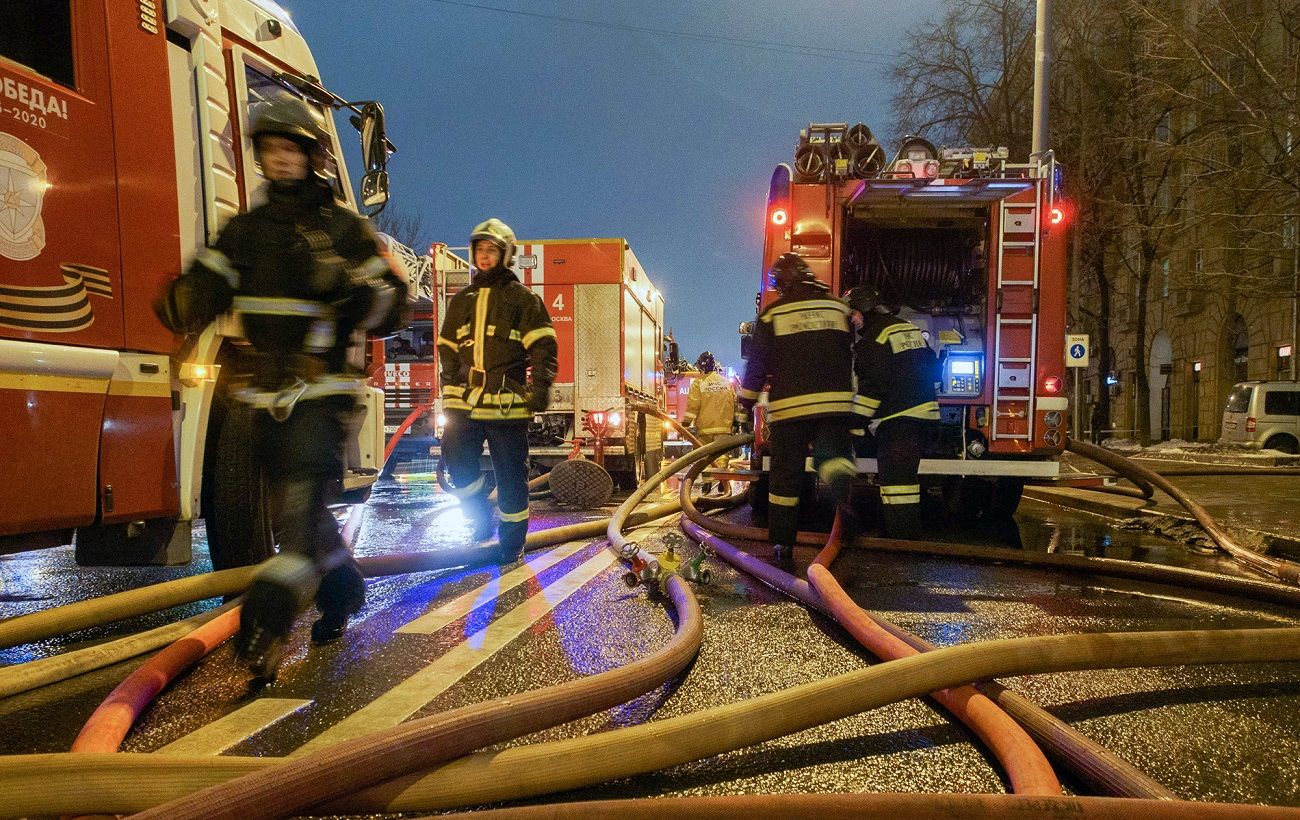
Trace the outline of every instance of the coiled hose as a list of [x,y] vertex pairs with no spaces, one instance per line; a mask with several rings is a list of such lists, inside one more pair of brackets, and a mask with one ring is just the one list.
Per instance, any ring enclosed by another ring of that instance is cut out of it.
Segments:
[[[981,697],[993,701],[1020,724],[1039,745],[1089,785],[1106,794],[1154,799],[1175,799],[1174,794],[1135,767],[1021,695],[992,682],[974,684]],[[865,625],[858,616],[852,625],[841,620],[843,612],[854,604],[836,606],[828,602],[821,589],[755,557],[710,534],[696,520],[713,523],[693,510],[687,488],[683,490],[687,519],[680,522],[686,534],[732,564],[799,601],[830,616],[858,637],[857,628],[870,633],[874,624],[890,638],[917,652],[933,651],[934,645],[887,620],[873,615]],[[1055,779],[1036,756],[1037,748],[1029,749],[1014,733],[996,732],[987,735],[975,726],[971,727],[998,757],[1017,791],[1050,790]],[[863,644],[880,658],[879,647],[894,657],[903,656],[898,645],[884,650],[882,640],[873,640],[873,644]],[[830,574],[815,564],[809,571],[809,581],[820,580],[824,588],[828,583],[839,589],[838,582],[815,577]],[[835,557],[828,551],[839,548],[837,531],[819,558],[827,564]],[[984,725],[1001,723],[1000,717],[983,718]],[[981,714],[988,715],[988,706],[976,700]],[[685,484],[689,484],[693,475],[688,474]]]
[[[316,803],[348,794],[383,779],[390,779],[482,747],[563,723],[630,700],[674,677],[693,659],[702,639],[702,623],[695,594],[676,574],[669,574],[663,586],[678,614],[678,632],[668,646],[638,662],[584,679],[452,711],[438,716],[397,726],[293,760],[268,771],[252,774],[168,803],[139,815],[143,818],[241,818],[253,812],[261,816],[288,816]],[[688,454],[639,487],[608,520],[606,531],[613,549],[623,555],[627,542],[622,533],[636,507],[656,484],[675,473],[678,464],[708,457],[708,451]]]
[[[1041,636],[991,641],[948,647],[822,679],[748,700],[590,736],[475,754],[445,764],[423,776],[411,776],[359,792],[319,807],[321,814],[429,811],[531,797],[641,774],[735,750],[928,692],[989,678],[1106,668],[1147,667],[1190,664],[1300,661],[1300,627]],[[0,778],[9,811],[15,815],[138,811],[239,774],[280,764],[260,758],[204,757],[185,758],[141,754],[81,755],[0,756]]]

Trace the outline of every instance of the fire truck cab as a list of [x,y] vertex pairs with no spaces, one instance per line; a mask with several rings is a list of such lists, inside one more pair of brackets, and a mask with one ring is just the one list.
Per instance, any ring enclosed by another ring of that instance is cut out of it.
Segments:
[[[783,252],[797,252],[837,296],[862,282],[876,286],[901,317],[919,326],[934,355],[941,421],[920,465],[923,480],[942,483],[949,493],[1013,511],[1025,479],[1051,479],[1058,474],[1054,457],[1064,449],[1068,404],[1063,390],[1067,243],[1057,167],[1050,155],[1034,163],[1010,163],[1005,149],[938,149],[921,137],[908,137],[891,161],[865,125],[813,124],[801,135],[793,167],[781,164],[771,178],[766,214],[759,310],[778,298],[766,273]],[[861,459],[863,472],[875,472],[874,459]]]
[[[382,109],[376,103],[350,104],[320,87],[313,55],[289,15],[270,0],[211,0],[111,2],[104,0],[6,0],[0,14],[0,429],[0,552],[69,543],[75,530],[78,560],[87,563],[188,562],[192,519],[210,515],[208,533],[211,550],[249,550],[271,538],[267,501],[249,459],[246,414],[230,411],[229,387],[246,360],[238,322],[224,316],[196,337],[177,339],[153,316],[152,303],[197,250],[213,240],[228,217],[260,201],[261,188],[247,131],[250,105],[290,94],[314,104],[331,138],[336,198],[357,209],[331,114],[336,107],[355,110],[366,164],[361,207],[380,208],[387,197]],[[383,446],[382,398],[376,389],[369,396],[342,482],[346,490],[363,494],[374,480]]]

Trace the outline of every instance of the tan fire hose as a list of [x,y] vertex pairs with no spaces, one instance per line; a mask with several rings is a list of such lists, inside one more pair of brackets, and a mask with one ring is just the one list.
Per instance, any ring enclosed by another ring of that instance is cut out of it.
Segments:
[[[252,813],[262,816],[290,816],[313,804],[349,794],[365,787],[496,743],[576,719],[632,699],[676,676],[695,655],[702,639],[702,623],[695,595],[677,572],[668,570],[660,580],[661,589],[670,596],[678,615],[678,635],[668,647],[641,661],[591,677],[477,705],[379,732],[286,763],[269,771],[253,774],[162,805],[139,816],[175,819],[242,818]],[[687,463],[711,458],[714,447],[683,456],[637,489],[610,518],[606,529],[613,550],[624,556],[628,543],[621,533],[636,507],[652,489]],[[639,560],[634,552],[628,560]]]
[[[1149,657],[1141,657],[1142,662],[1141,665],[1151,665],[1155,663],[1155,660]],[[1246,633],[1255,632],[1261,633],[1274,631],[1281,632],[1288,632],[1288,630],[1245,630]],[[1269,656],[1269,660],[1290,659],[1280,657],[1275,651]],[[1188,636],[1200,633],[1174,633],[1175,635]],[[210,759],[204,759],[204,765],[211,765],[213,761]],[[652,725],[661,727],[667,722],[660,722]],[[1023,674],[1023,672],[1018,672],[1016,673],[996,673],[999,674]],[[73,811],[82,811],[86,809],[70,809]],[[951,651],[949,650],[939,650],[939,653]],[[1294,635],[1291,639],[1293,645],[1294,643]],[[990,646],[990,644],[983,644],[980,646]],[[238,767],[232,764],[231,768],[236,768]],[[1045,640],[1043,639],[1027,639],[1030,640]],[[1176,661],[1179,662],[1193,662],[1191,661]],[[882,667],[873,667],[873,669],[878,669]],[[36,757],[48,757],[46,756],[33,756]],[[1121,636],[1125,638],[1130,636]],[[889,664],[885,664],[884,666],[889,666]],[[1080,667],[1071,667],[1075,669]],[[1088,637],[1086,636],[1077,636],[1080,637]],[[1294,632],[1294,630],[1290,630],[1290,632]],[[224,760],[222,765],[225,765]]]
[[[20,645],[217,596],[242,593],[251,582],[256,567],[242,567],[173,580],[0,621],[1,647]],[[0,668],[0,696],[14,694],[118,663],[170,643],[220,613],[212,611],[188,620],[189,629],[175,624],[62,655]],[[439,553],[403,553],[362,557],[357,560],[367,578],[447,568],[447,555]],[[603,535],[608,517],[528,534],[526,549]],[[630,527],[666,516],[680,510],[676,499],[637,511],[627,518]]]
[[437,819],[474,817],[489,820],[588,820],[592,818],[619,818],[623,820],[662,820],[666,818],[705,818],[709,820],[749,820],[756,817],[814,817],[820,820],[857,820],[868,817],[896,820],[992,820],[1013,817],[1017,820],[1133,820],[1295,820],[1300,814],[1300,809],[1270,806],[1096,797],[1030,797],[1012,795],[886,793],[882,794],[757,794],[592,801],[516,807],[463,814],[439,815]]
[[[1125,760],[1076,730],[1026,698],[994,682],[982,682],[974,686],[984,695],[995,702],[1022,726],[1048,752],[1074,774],[1103,793],[1120,796],[1156,799],[1175,799],[1176,795]],[[681,523],[685,532],[715,554],[797,600],[838,620],[837,614],[812,585],[770,564],[758,560],[708,532],[693,520],[685,519]],[[886,632],[919,652],[933,651],[934,645],[877,615],[871,617]],[[689,516],[691,510],[689,485],[693,478],[694,469],[683,484],[684,509]]]
[[[327,814],[429,811],[531,797],[641,774],[739,749],[931,691],[989,678],[1106,668],[1149,667],[1190,664],[1300,661],[1300,628],[1251,629],[1061,635],[999,640],[949,647],[811,682],[756,698],[585,737],[476,754],[450,762],[423,776],[411,776],[322,805],[319,810]],[[262,758],[180,757],[117,753],[112,755],[21,755],[0,757],[0,789],[12,814],[124,813],[139,811],[248,771],[280,765]]]

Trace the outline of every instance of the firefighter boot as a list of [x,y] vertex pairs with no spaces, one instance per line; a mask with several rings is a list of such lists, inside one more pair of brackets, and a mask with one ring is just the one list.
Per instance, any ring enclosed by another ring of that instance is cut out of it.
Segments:
[[905,540],[917,540],[921,538],[923,527],[919,502],[908,504],[887,504],[883,506],[883,513],[885,533],[889,538]]
[[312,624],[311,640],[317,645],[331,642],[338,639],[344,632],[349,617],[361,610],[365,602],[365,586],[362,574],[354,561],[350,559],[325,574],[316,595],[316,605],[322,616]]
[[297,613],[297,599],[292,590],[268,580],[258,579],[250,586],[241,610],[240,628],[234,643],[236,656],[259,680],[274,680],[282,656],[285,642]]

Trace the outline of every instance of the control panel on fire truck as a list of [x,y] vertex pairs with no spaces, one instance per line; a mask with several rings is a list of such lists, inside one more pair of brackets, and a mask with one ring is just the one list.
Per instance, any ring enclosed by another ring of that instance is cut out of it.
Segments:
[[949,396],[977,396],[981,392],[982,364],[982,357],[979,353],[967,354],[956,352],[950,352],[945,359],[943,364],[942,393]]

